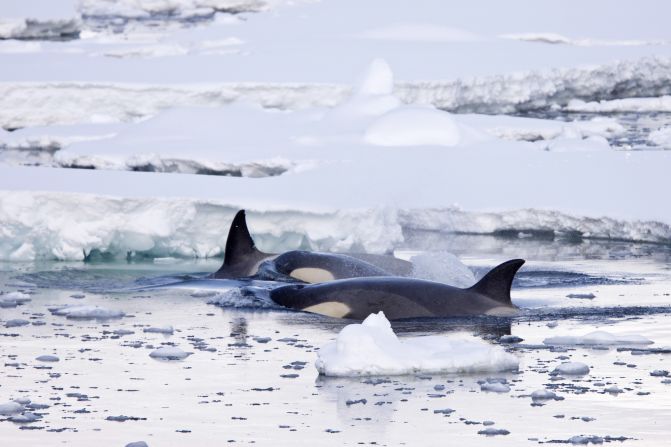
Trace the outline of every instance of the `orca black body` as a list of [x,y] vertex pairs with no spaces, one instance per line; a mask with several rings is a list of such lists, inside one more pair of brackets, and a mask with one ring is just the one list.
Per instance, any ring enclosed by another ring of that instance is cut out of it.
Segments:
[[515,259],[506,262],[494,268],[471,288],[462,289],[435,282],[401,277],[378,277],[346,279],[319,284],[305,285],[296,284],[276,288],[270,292],[270,297],[274,302],[289,308],[321,314],[339,318],[364,319],[372,313],[382,311],[389,320],[408,318],[465,316],[478,315],[513,315],[517,308],[511,303],[510,290],[514,276],[525,260]]
[[253,277],[254,279],[275,281],[316,283],[340,279],[350,278],[401,275],[408,275],[412,273],[412,263],[390,256],[360,254],[350,255],[293,250],[280,254],[263,253],[257,249],[247,227],[244,210],[239,210],[230,227],[226,246],[224,262],[220,269],[211,276],[216,279],[235,279]]

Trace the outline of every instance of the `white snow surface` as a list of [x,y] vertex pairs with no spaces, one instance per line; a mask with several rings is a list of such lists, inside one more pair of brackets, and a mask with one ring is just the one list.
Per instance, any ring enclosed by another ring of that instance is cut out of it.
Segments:
[[547,345],[579,345],[594,346],[627,345],[647,345],[655,342],[643,336],[635,334],[627,335],[614,334],[604,331],[595,331],[581,336],[556,336],[547,338],[542,342]]
[[[8,128],[43,125],[132,121],[156,115],[160,110],[177,107],[219,107],[237,101],[255,103],[263,107],[295,110],[313,107],[332,107],[344,102],[352,94],[352,86],[343,83],[267,82],[221,82],[168,84],[128,83],[92,81],[11,82],[0,79],[0,126]],[[612,85],[619,84],[625,86],[620,95],[645,96],[669,90],[671,59],[659,56],[627,61],[612,62],[595,66],[530,70],[525,72],[432,81],[403,81],[394,83],[394,93],[403,103],[421,105],[429,104],[442,109],[463,112],[508,113],[552,106],[567,106],[570,111],[592,111],[597,108],[627,107],[634,110],[668,110],[664,97],[641,101],[637,98],[617,99],[600,104],[583,101],[593,98],[612,99]]]
[[520,360],[498,347],[471,336],[435,336],[399,338],[394,334],[391,325],[382,312],[368,316],[361,324],[351,324],[342,329],[335,340],[321,347],[315,365],[320,374],[328,376],[353,376],[398,375],[421,373],[453,373],[494,372],[516,370]]
[[671,126],[667,126],[656,130],[650,133],[648,140],[655,145],[659,146],[665,149],[671,149]]

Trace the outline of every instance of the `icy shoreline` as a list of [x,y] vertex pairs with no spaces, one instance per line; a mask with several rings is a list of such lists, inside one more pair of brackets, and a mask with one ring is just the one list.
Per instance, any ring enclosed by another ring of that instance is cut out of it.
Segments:
[[[96,252],[123,259],[130,254],[157,257],[205,258],[220,256],[225,246],[227,226],[237,209],[236,204],[212,200],[184,199],[117,198],[97,195],[50,192],[14,192],[0,191],[0,260],[25,261],[38,259],[81,260]],[[256,237],[267,251],[302,247],[325,251],[363,251],[381,253],[392,250],[403,242],[403,229],[427,230],[445,233],[465,233],[496,234],[504,231],[524,237],[535,230],[554,233],[556,237],[642,241],[668,244],[671,240],[671,226],[656,222],[630,222],[613,219],[598,219],[568,215],[558,212],[528,209],[494,213],[466,211],[455,208],[433,209],[410,209],[378,208],[331,211],[311,211],[287,208],[264,209],[251,207],[249,220]]]

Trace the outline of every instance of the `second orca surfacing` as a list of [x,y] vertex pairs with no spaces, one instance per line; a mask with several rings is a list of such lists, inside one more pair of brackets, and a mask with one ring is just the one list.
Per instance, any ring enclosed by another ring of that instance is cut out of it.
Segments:
[[517,309],[511,302],[510,291],[515,274],[525,261],[520,259],[513,259],[494,268],[472,287],[463,289],[435,282],[409,278],[391,277],[354,278],[309,285],[289,285],[277,288],[270,292],[270,298],[276,303],[289,308],[316,313],[338,318],[364,319],[372,313],[383,311],[388,320],[428,317],[450,317],[479,315],[510,316],[515,314]]

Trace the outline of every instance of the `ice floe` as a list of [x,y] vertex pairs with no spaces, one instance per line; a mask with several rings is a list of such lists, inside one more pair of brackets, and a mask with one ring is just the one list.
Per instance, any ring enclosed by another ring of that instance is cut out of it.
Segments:
[[595,331],[581,336],[557,336],[547,338],[542,342],[547,345],[574,345],[597,346],[612,346],[619,345],[623,346],[632,345],[647,345],[655,343],[642,335],[626,335],[614,334],[604,331]]
[[380,312],[369,316],[360,324],[349,325],[342,329],[335,340],[321,347],[315,364],[320,374],[334,376],[398,375],[418,373],[449,373],[492,372],[516,370],[519,364],[519,360],[499,347],[493,346],[474,337],[464,336],[438,336],[416,337],[401,339],[397,338],[384,314]]
[[149,356],[153,358],[165,360],[182,360],[194,353],[184,351],[176,347],[168,346],[164,346],[152,351]]
[[62,305],[50,307],[48,309],[52,314],[73,319],[108,319],[121,318],[126,314],[122,311],[98,306],[88,305]]
[[579,362],[565,362],[555,367],[551,374],[566,375],[584,375],[588,374],[590,370],[589,366],[583,363]]

